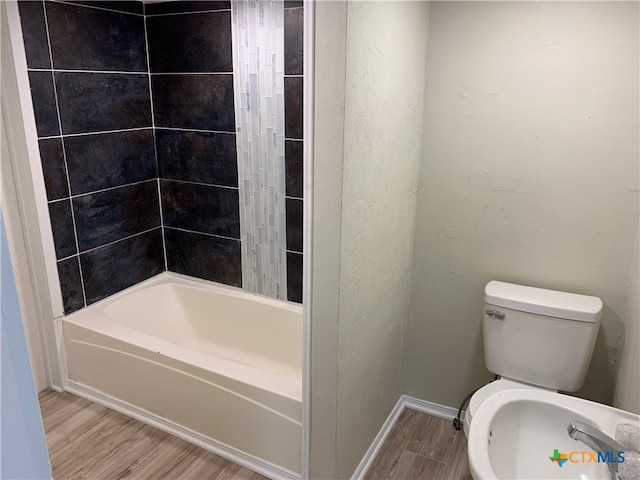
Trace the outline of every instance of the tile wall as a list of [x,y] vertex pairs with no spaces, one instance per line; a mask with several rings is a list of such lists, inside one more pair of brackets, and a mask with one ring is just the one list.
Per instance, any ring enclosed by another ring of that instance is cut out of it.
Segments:
[[65,312],[70,313],[160,272],[165,269],[160,213],[143,10],[140,2],[60,2],[24,1],[19,4],[33,103]]
[[154,115],[168,270],[237,286],[242,286],[238,189],[233,91],[233,70],[230,2],[218,1],[187,2],[147,3],[146,17]]
[[[232,70],[231,13],[229,1],[181,1],[144,4],[133,1],[106,2],[86,1],[19,1],[36,122],[65,310],[67,314],[167,269],[236,286],[242,286]],[[287,265],[289,301],[302,302],[302,52],[303,11],[301,2],[285,2],[285,89],[287,205]]]
[[287,265],[287,293],[290,301],[302,303],[303,211],[303,56],[303,7],[301,1],[285,1],[284,19],[285,77],[285,155],[286,169]]

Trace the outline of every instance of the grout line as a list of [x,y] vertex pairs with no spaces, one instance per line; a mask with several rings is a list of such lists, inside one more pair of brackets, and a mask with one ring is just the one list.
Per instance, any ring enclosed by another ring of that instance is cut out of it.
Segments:
[[[149,87],[149,94],[152,124],[152,130],[154,149],[154,153],[156,165],[156,181],[158,198],[158,202],[162,240],[164,267],[164,271],[168,271],[167,253],[164,226],[164,217],[161,192],[160,179],[160,174],[156,136],[156,132],[155,117],[153,97],[150,64],[150,52],[147,25],[147,18],[145,14],[143,22],[144,22],[145,48],[145,55],[147,63],[147,71]],[[143,13],[146,13],[146,6],[143,2]]]
[[284,74],[284,77],[287,78],[302,78],[305,76],[302,74]]
[[292,141],[299,142],[303,142],[303,139],[297,138],[291,138],[285,137],[285,141]]
[[165,130],[180,131],[187,132],[204,133],[227,134],[235,135],[237,131],[220,131],[214,130],[198,129],[178,127],[155,126],[154,128],[158,130]]
[[130,239],[139,236],[146,234],[162,227],[156,226],[149,229],[129,235],[116,240],[111,241],[101,245],[79,252],[79,256],[84,254],[89,253],[104,247],[112,245],[116,243]]
[[162,236],[163,252],[164,263],[165,271],[168,271],[168,266],[166,245],[165,232],[164,219],[164,215],[162,203],[161,189],[160,182],[160,178],[157,178],[157,185],[158,197],[160,220],[161,232]]
[[304,201],[303,197],[298,197],[287,195],[285,195],[285,199],[297,200]]
[[133,186],[148,182],[156,181],[156,178],[150,178],[152,179],[147,179],[129,183],[101,189],[73,195],[71,195],[62,199],[57,199],[49,201],[48,200],[48,204],[54,203],[63,200],[69,199],[69,200],[97,193],[101,193],[121,188],[124,188]]
[[[155,128],[155,119],[153,105],[153,98],[151,77],[150,68],[149,48],[147,28],[146,21],[144,22],[145,44],[145,54],[147,65],[147,70],[146,74],[148,77],[150,107],[151,113],[152,124],[152,128]],[[157,160],[157,154],[156,156],[156,162]]]
[[203,232],[191,230],[183,228],[171,226],[165,226],[165,228],[171,229],[184,232],[203,235],[210,237],[223,238],[221,239],[231,240],[239,242],[242,240],[239,238],[230,237],[222,235]]
[[302,255],[305,253],[293,250],[286,249],[287,254],[288,253],[292,253],[300,255]]
[[159,178],[159,180],[179,183],[210,187],[238,190],[240,188],[236,186],[228,186],[215,184],[211,184],[200,182],[167,178]]
[[38,141],[42,140],[55,139],[61,139],[62,137],[62,135],[51,135],[53,136],[48,136],[38,137]]
[[215,9],[198,11],[184,12],[161,13],[159,14],[145,14],[146,19],[147,18],[163,17],[167,16],[180,15],[197,14],[206,13],[227,12],[231,12],[231,8],[227,9]]
[[29,68],[28,71],[41,72],[68,73],[79,73],[102,74],[113,74],[136,75],[145,75],[149,72],[143,71],[130,71],[108,70],[98,70],[76,69],[62,69],[52,68],[48,69],[36,68]]
[[77,255],[79,254],[75,253],[72,255],[68,255],[68,256],[56,259],[56,263],[65,262],[63,261],[68,260],[71,258],[79,256]]
[[37,139],[39,140],[57,138],[65,138],[72,137],[93,135],[108,134],[118,133],[139,131],[153,129],[152,125],[145,127],[139,127],[127,129],[123,129],[103,131],[90,132],[80,133],[71,133],[52,136],[40,137]]
[[80,280],[82,291],[84,306],[85,308],[87,305],[86,294],[85,290],[84,279],[82,268],[82,264],[80,258],[80,253],[76,254],[78,269],[79,270]]
[[59,198],[51,200],[47,200],[47,205],[51,205],[52,204],[61,202],[66,200],[70,200],[71,197],[67,196],[68,197]]
[[[69,205],[71,212],[73,230],[76,249],[76,253],[78,253],[78,264],[83,297],[84,307],[87,307],[86,295],[82,270],[79,255],[80,250],[79,246],[75,214],[71,198],[72,192],[65,148],[64,141],[61,141],[61,145],[62,149],[64,166],[66,175],[67,185],[69,193]],[[46,5],[43,1],[43,12],[46,30],[49,58],[53,70],[54,64],[52,54],[50,35],[48,23],[48,19]],[[62,137],[63,131],[60,114],[55,75],[54,75],[52,70],[51,75],[53,84],[55,105],[59,128],[60,134]],[[50,220],[53,229],[53,223],[50,218]]]
[[151,75],[167,76],[172,75],[176,76],[179,75],[233,75],[233,72],[150,72]]
[[77,254],[79,253],[75,253],[75,254],[64,257],[56,260],[56,264],[57,263],[68,260],[79,255]]
[[116,13],[132,15],[140,17],[144,17],[144,15],[138,13],[125,11],[115,10],[103,7],[92,5],[80,4],[76,3],[64,2],[56,0],[51,0],[56,3],[67,5],[72,5],[77,7],[81,7],[94,9],[112,12]]

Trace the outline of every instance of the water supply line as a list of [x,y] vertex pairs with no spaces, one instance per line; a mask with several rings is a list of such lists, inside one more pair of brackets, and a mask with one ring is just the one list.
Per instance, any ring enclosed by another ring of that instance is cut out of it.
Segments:
[[[461,420],[461,415],[463,410],[465,406],[473,395],[475,393],[485,385],[477,388],[470,392],[462,401],[458,410],[456,418],[453,419],[453,425],[455,429],[459,431],[463,428],[463,424]],[[500,377],[499,375],[495,374],[489,382],[490,383],[494,381],[499,379]]]

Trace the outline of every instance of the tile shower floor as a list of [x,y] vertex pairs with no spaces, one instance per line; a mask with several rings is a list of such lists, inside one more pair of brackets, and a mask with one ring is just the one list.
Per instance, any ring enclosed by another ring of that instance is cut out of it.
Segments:
[[[217,479],[260,480],[264,477],[216,455],[126,416],[68,393],[59,393],[49,390],[39,394],[40,403],[54,479],[61,480],[82,478],[96,480],[125,479]],[[471,479],[466,456],[466,440],[462,431],[455,431],[449,421],[407,409],[403,413],[381,449],[365,478],[405,480],[414,479],[441,479],[464,480]]]

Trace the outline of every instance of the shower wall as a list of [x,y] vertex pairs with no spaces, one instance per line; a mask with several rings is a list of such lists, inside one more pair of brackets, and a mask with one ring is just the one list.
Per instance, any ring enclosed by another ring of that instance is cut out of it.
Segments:
[[112,2],[109,10],[55,2],[19,2],[33,103],[65,312],[70,313],[164,270],[164,261],[151,107],[142,4],[135,2]]
[[240,243],[240,234],[233,92],[231,17],[230,2],[171,2],[146,5],[149,56],[165,241],[168,270],[237,286],[242,286]]
[[302,303],[303,219],[303,74],[303,10],[302,1],[285,1],[284,18],[285,77],[284,81],[285,105],[285,147],[286,181],[287,281],[287,292],[289,301]]
[[[136,2],[67,2],[19,1],[19,6],[33,102],[65,313],[70,313],[165,270],[238,286],[242,286],[233,92],[230,1],[140,3]],[[302,286],[302,2],[285,3],[285,88],[287,195],[287,265],[289,300],[301,302]]]

